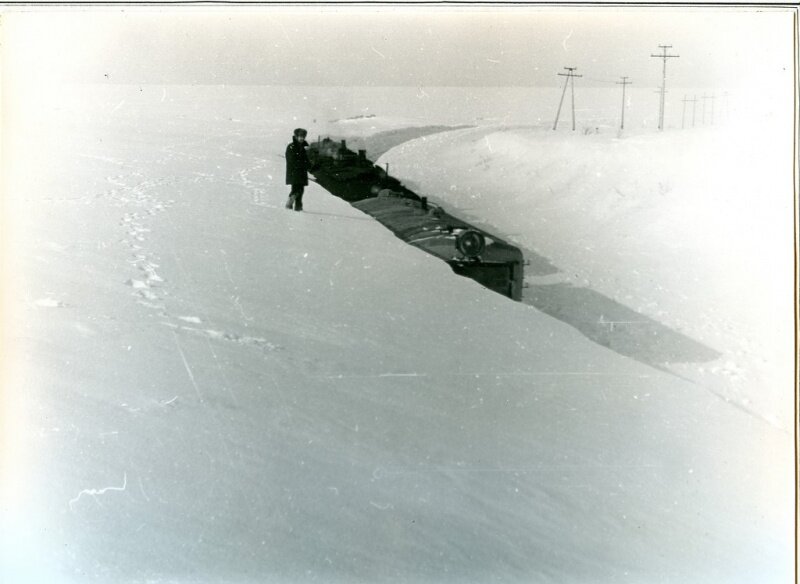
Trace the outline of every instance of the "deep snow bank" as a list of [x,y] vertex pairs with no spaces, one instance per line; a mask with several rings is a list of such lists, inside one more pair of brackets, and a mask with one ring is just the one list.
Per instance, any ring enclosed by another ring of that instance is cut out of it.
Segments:
[[358,212],[311,185],[303,215],[283,210],[283,120],[253,128],[220,115],[215,101],[203,119],[200,93],[192,117],[174,118],[165,102],[91,104],[44,121],[29,143],[17,134],[7,209],[15,219],[6,253],[14,277],[6,293],[11,315],[5,332],[14,351],[4,410],[3,575],[7,582],[258,582],[359,581],[720,582],[785,581],[791,569],[789,440],[785,435],[692,386],[590,343],[570,327],[453,274],[445,264],[405,244]]
[[[793,369],[792,278],[793,224],[790,131],[772,126],[733,126],[654,133],[616,133],[584,134],[535,129],[480,128],[435,135],[399,146],[380,159],[391,164],[393,174],[421,193],[482,221],[548,261],[529,269],[530,294],[553,295],[556,284],[566,298],[576,286],[606,296],[585,316],[585,296],[575,296],[576,306],[558,308],[627,333],[636,345],[621,352],[678,372],[780,426],[791,427],[791,393]],[[645,334],[634,334],[655,321],[706,346],[692,351],[657,351],[650,348]],[[621,320],[608,313],[621,305],[625,310]],[[609,329],[610,344],[616,335]]]

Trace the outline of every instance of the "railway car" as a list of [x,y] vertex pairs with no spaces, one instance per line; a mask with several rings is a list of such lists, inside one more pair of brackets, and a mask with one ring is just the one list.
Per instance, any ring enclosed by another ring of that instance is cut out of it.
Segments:
[[515,300],[520,300],[522,295],[524,258],[520,250],[507,242],[454,216],[403,186],[401,182],[368,159],[364,150],[356,152],[347,149],[345,141],[335,141],[327,138],[311,145],[309,155],[312,165],[312,173],[318,183],[331,193],[349,202],[355,207],[374,218],[403,240],[445,261],[457,274],[471,278],[486,287]]

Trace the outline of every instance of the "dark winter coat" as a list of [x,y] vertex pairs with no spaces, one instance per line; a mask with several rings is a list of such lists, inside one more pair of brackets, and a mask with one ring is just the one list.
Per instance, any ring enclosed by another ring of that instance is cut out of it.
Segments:
[[310,167],[310,163],[305,149],[306,141],[294,139],[287,147],[285,156],[286,160],[286,185],[300,185],[304,186],[308,185],[308,171]]

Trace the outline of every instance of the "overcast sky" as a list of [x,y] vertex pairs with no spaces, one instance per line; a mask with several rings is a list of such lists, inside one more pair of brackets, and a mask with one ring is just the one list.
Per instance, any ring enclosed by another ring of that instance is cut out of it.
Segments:
[[4,72],[50,80],[144,84],[368,85],[455,86],[559,85],[563,79],[556,75],[566,66],[576,67],[584,84],[612,84],[623,75],[644,86],[661,84],[661,59],[651,58],[661,44],[672,45],[667,73],[673,87],[724,87],[754,76],[765,78],[792,65],[792,20],[790,12],[730,8],[683,9],[601,8],[441,8],[423,7],[345,8],[164,8],[139,6],[120,8],[52,8],[4,14]]

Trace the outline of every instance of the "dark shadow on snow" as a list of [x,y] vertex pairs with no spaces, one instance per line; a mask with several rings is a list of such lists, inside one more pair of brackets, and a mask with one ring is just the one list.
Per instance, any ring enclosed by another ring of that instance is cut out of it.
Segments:
[[564,283],[532,285],[523,290],[523,302],[531,305],[543,312],[574,327],[591,340],[616,352],[652,366],[661,368],[670,363],[700,363],[712,361],[720,357],[720,353],[692,339],[593,290]]
[[[662,370],[671,363],[704,363],[713,361],[721,357],[721,353],[663,324],[589,288],[577,287],[567,283],[549,283],[545,284],[529,284],[523,289],[521,301],[575,328],[592,341],[618,353]],[[530,278],[557,275],[561,270],[547,258],[533,251],[520,247],[526,260],[525,275]],[[460,209],[467,212],[472,223],[493,231],[513,242],[514,237],[481,220],[468,209]]]

